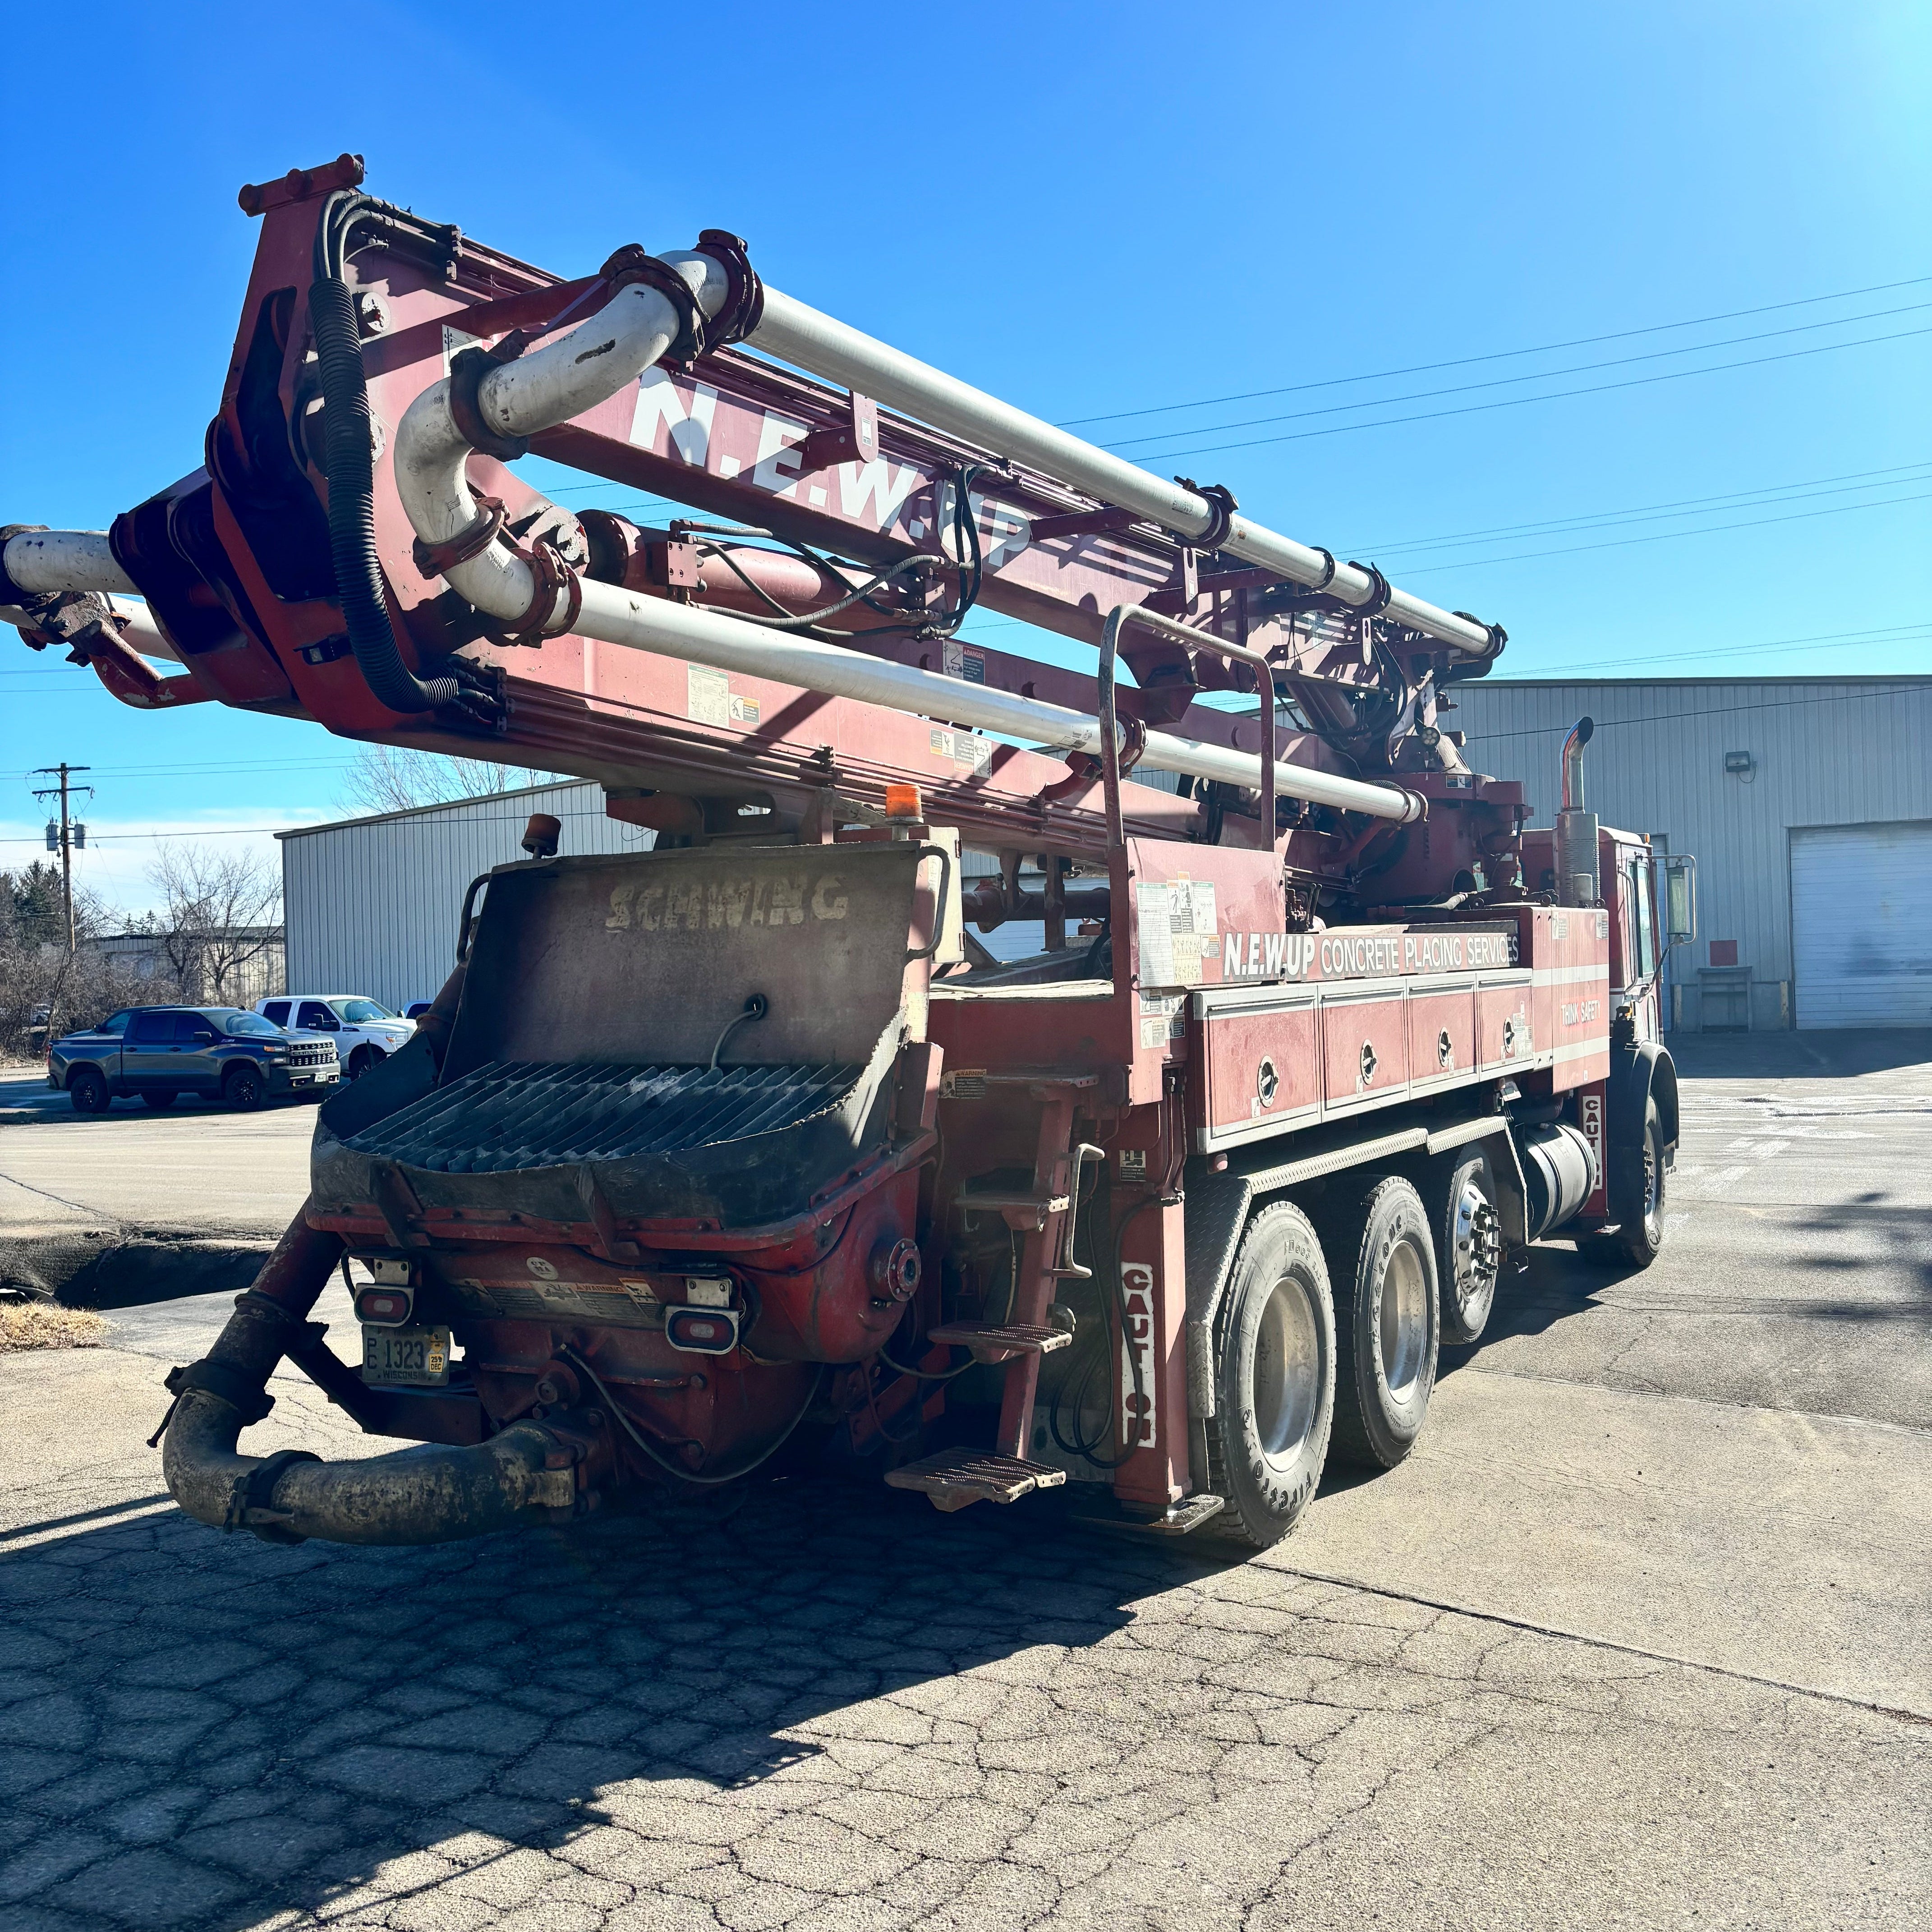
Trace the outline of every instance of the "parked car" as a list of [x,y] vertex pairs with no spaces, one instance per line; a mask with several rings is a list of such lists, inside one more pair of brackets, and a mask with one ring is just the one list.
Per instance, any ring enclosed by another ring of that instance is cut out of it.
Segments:
[[270,1097],[326,1090],[335,1086],[340,1074],[334,1041],[325,1035],[286,1030],[261,1016],[232,1007],[164,1007],[121,1009],[94,1028],[65,1036],[48,1048],[47,1076],[50,1087],[68,1092],[77,1112],[104,1113],[116,1098],[137,1096],[152,1108],[166,1108],[184,1091],[219,1100],[232,1109],[253,1109]]
[[404,1017],[412,1022],[418,1021],[431,1010],[433,1002],[428,1000],[418,1000],[409,1004],[406,1007]]
[[254,1010],[275,1023],[328,1034],[334,1039],[344,1074],[348,1080],[356,1080],[408,1041],[415,1030],[414,1023],[365,996],[339,994],[286,994],[258,1001]]

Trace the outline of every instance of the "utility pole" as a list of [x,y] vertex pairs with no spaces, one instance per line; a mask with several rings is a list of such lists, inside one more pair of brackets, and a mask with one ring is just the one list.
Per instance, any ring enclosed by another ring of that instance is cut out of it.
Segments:
[[64,910],[68,951],[71,954],[76,951],[76,942],[72,889],[72,853],[76,844],[85,848],[85,824],[76,825],[70,817],[70,794],[80,790],[92,797],[94,788],[70,785],[72,775],[92,769],[62,763],[56,767],[38,768],[34,776],[58,776],[58,786],[35,789],[36,799],[47,800],[57,795],[60,802],[58,835],[51,820],[49,827],[49,848],[53,849],[57,841],[62,865]]

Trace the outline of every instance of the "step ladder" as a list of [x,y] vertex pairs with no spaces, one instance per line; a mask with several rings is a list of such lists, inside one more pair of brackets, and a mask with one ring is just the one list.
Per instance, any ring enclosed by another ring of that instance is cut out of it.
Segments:
[[1042,1355],[1070,1345],[1073,1336],[1069,1330],[1052,1326],[952,1322],[928,1331],[927,1340],[944,1346],[967,1348],[982,1364],[1002,1364],[1025,1352]]
[[980,1499],[1010,1503],[1028,1493],[1065,1484],[1065,1470],[1028,1459],[1042,1358],[1071,1343],[1071,1332],[1048,1322],[1058,1280],[1090,1275],[1074,1258],[1075,1219],[1088,1162],[1105,1160],[1103,1150],[1073,1141],[1077,1096],[1096,1084],[1096,1076],[1080,1071],[1038,1069],[1009,1078],[994,1073],[976,1076],[989,1084],[1023,1084],[1041,1108],[1030,1186],[1019,1188],[964,1187],[958,1204],[972,1211],[999,1215],[1021,1239],[1018,1268],[1006,1321],[948,1322],[928,1332],[930,1342],[967,1348],[978,1363],[1002,1369],[1004,1384],[997,1439],[992,1451],[961,1449],[943,1451],[886,1472],[889,1486],[925,1492],[940,1510],[953,1510]]
[[1015,1456],[968,1449],[946,1450],[886,1472],[885,1480],[889,1486],[926,1492],[938,1509],[950,1513],[982,1499],[1007,1504],[1035,1490],[1060,1486],[1067,1480],[1065,1470]]

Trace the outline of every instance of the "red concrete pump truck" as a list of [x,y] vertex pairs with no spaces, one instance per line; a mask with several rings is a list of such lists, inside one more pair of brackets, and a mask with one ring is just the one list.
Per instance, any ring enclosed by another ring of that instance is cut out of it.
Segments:
[[[1490,670],[1504,633],[1246,519],[1226,488],[1159,478],[762,284],[745,242],[719,230],[662,256],[623,246],[594,274],[563,280],[362,193],[357,157],[242,191],[260,241],[204,464],[94,532],[5,530],[1,614],[144,709],[214,700],[363,740],[580,774],[655,844],[632,855],[559,856],[556,820],[532,819],[526,850],[470,887],[449,980],[410,1046],[320,1109],[308,1200],[206,1358],[171,1375],[166,1480],[194,1516],[274,1540],[424,1543],[584,1514],[638,1492],[722,1484],[798,1458],[856,1467],[950,1509],[1066,1484],[1094,1515],[1270,1544],[1296,1523],[1330,1454],[1390,1466],[1422,1429],[1441,1343],[1474,1341],[1513,1256],[1558,1228],[1640,1268],[1658,1252],[1678,1102],[1657,1018],[1663,949],[1690,930],[1692,877],[1672,858],[1660,908],[1650,849],[1583,809],[1581,725],[1564,749],[1565,807],[1552,833],[1525,832],[1522,788],[1472,772],[1446,718],[1456,684]],[[285,1356],[368,1431],[424,1444],[360,1462],[236,1452]],[[655,526],[551,500],[514,467],[526,452],[689,508]],[[970,613],[994,611],[1095,648],[1091,676],[962,638]],[[308,1316],[334,1270],[355,1260],[364,1360],[345,1364]],[[978,938],[1007,922],[1038,927],[1041,950],[1003,962]]]

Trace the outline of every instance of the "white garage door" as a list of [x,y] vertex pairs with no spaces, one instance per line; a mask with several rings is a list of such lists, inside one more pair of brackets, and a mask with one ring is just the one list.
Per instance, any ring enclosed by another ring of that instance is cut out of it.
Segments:
[[1794,830],[1791,836],[1792,902],[1798,1027],[1803,1028],[1932,1026],[1932,820],[1890,824]]

